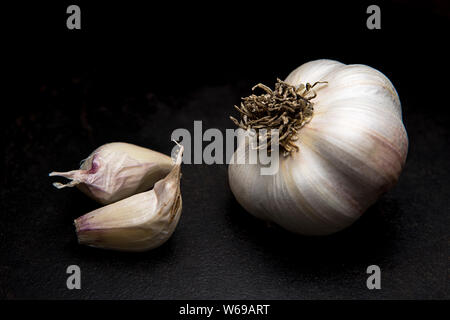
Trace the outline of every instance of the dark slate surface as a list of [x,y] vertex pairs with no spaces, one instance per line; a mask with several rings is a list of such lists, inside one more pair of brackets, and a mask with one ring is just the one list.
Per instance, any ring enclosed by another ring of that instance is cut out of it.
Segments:
[[[12,56],[7,60],[14,72],[11,78],[14,96],[3,119],[4,157],[2,172],[0,231],[0,297],[11,299],[144,299],[436,299],[449,298],[449,142],[445,71],[447,54],[440,43],[448,32],[449,17],[441,11],[396,4],[383,7],[383,30],[370,32],[365,28],[365,5],[331,7],[321,4],[304,8],[300,23],[298,11],[278,8],[270,10],[271,18],[266,17],[267,11],[257,5],[253,8],[261,17],[234,5],[220,8],[202,8],[210,14],[200,14],[195,5],[192,14],[183,14],[185,7],[169,14],[169,9],[109,7],[82,7],[85,29],[76,34],[65,31],[65,5],[34,8],[47,18],[26,17],[34,27],[17,26],[18,36],[11,37]],[[110,141],[125,141],[169,153],[173,145],[170,141],[171,132],[179,127],[193,130],[193,120],[203,120],[203,128],[233,128],[227,116],[233,113],[232,107],[257,81],[272,85],[276,77],[284,77],[301,63],[318,58],[332,58],[347,63],[364,63],[379,69],[392,80],[401,98],[410,145],[406,166],[397,186],[378,201],[350,228],[333,236],[314,238],[297,236],[258,221],[239,206],[229,189],[226,165],[182,165],[183,215],[173,237],[160,248],[147,253],[131,254],[98,250],[78,245],[72,223],[73,219],[99,206],[75,189],[56,190],[47,175],[51,170],[71,170],[97,146]],[[366,287],[366,268],[373,263],[382,268],[382,291],[369,291]],[[66,266],[78,264],[82,271],[82,290],[66,290]],[[106,17],[120,17],[118,24],[107,24]],[[293,40],[290,30],[304,30]],[[214,15],[219,9],[225,14],[219,18]]]

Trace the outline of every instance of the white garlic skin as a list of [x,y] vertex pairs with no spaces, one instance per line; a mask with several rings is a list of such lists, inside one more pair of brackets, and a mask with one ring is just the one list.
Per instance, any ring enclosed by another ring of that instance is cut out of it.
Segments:
[[307,83],[313,84],[318,81],[327,81],[327,84],[317,85],[314,89],[318,96],[311,101],[315,104],[312,120],[299,131],[299,138],[296,143],[300,150],[287,157],[280,156],[279,171],[274,175],[261,175],[259,164],[230,164],[228,173],[231,190],[239,203],[249,212],[259,218],[274,222],[290,231],[305,235],[325,235],[334,233],[347,227],[359,218],[364,211],[378,199],[380,195],[395,185],[405,164],[408,147],[408,137],[402,121],[402,114],[400,101],[396,91],[389,79],[380,72],[365,65],[346,65],[336,61],[323,59],[305,63],[293,71],[284,81],[295,86]]
[[77,186],[83,192],[90,197],[102,204],[109,204],[121,200],[134,194],[149,190],[157,181],[163,178],[170,172],[173,167],[173,162],[170,157],[158,152],[132,144],[119,142],[104,144],[91,153],[88,158],[84,160],[79,169],[67,172],[52,172],[49,176],[61,176],[72,180],[69,184],[54,183],[55,187],[60,188]]

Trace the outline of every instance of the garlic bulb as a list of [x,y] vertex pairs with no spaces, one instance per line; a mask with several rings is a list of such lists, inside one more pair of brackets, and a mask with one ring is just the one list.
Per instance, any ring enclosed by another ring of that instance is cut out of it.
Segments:
[[161,179],[169,173],[173,166],[171,158],[165,155],[155,151],[128,143],[115,142],[106,144],[101,146],[92,152],[87,159],[82,162],[80,169],[67,172],[53,172],[48,175],[53,176],[60,176],[73,180],[66,184],[56,182],[52,185],[59,189],[66,187],[70,187],[77,186],[81,191],[102,204],[109,204],[125,198],[134,194],[148,190],[153,186],[155,182]]
[[182,200],[180,190],[181,165],[183,148],[181,145],[175,163],[169,174],[163,179],[157,182],[152,190],[137,194],[112,204],[103,207],[86,214],[75,220],[75,225],[79,243],[95,247],[124,251],[143,251],[155,248],[164,243],[172,234],[180,217],[182,209]]
[[[249,212],[259,218],[274,222],[292,232],[307,235],[326,235],[342,230],[353,223],[383,193],[395,185],[405,164],[408,146],[407,134],[402,121],[401,105],[395,89],[390,81],[380,72],[366,65],[347,65],[331,60],[316,60],[304,64],[289,74],[284,83],[279,81],[276,93],[261,84],[266,93],[259,97],[253,95],[244,99],[244,109],[240,109],[243,114],[241,122],[233,119],[239,126],[248,129],[257,124],[263,127],[273,125],[283,129],[280,135],[288,138],[279,142],[286,157],[280,156],[279,169],[274,175],[260,175],[260,164],[248,164],[248,152],[242,152],[236,164],[230,164],[228,173],[230,187],[238,202]],[[298,108],[298,112],[290,114],[291,107]],[[246,142],[237,147],[247,149]],[[266,105],[263,111],[258,105]],[[249,103],[255,101],[254,106]]]

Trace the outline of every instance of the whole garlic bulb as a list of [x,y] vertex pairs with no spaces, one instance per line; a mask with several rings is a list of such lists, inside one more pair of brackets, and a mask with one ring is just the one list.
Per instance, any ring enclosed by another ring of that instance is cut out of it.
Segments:
[[[292,143],[298,151],[291,152],[288,156],[279,158],[279,169],[275,175],[260,175],[260,164],[250,164],[244,159],[237,159],[237,164],[230,164],[228,172],[230,187],[238,202],[249,212],[259,218],[274,222],[290,231],[306,235],[324,235],[333,233],[343,229],[350,225],[387,190],[394,186],[405,164],[408,146],[407,134],[402,121],[401,105],[395,89],[389,79],[380,72],[366,65],[347,65],[331,60],[315,60],[302,65],[289,74],[285,81],[289,85],[302,89],[306,83],[324,82],[314,88],[316,96],[311,98],[313,113],[311,119],[301,127]],[[240,157],[248,157],[248,153],[243,152]],[[243,144],[237,148],[248,147]]]

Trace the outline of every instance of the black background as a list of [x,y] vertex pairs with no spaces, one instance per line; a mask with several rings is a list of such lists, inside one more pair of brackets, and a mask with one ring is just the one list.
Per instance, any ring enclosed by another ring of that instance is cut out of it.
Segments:
[[[449,195],[448,100],[448,63],[449,7],[445,1],[433,1],[418,5],[407,1],[375,2],[381,6],[382,30],[368,30],[366,8],[372,2],[338,3],[296,1],[291,3],[233,2],[193,2],[154,4],[73,1],[60,3],[21,4],[2,10],[6,20],[4,53],[8,100],[3,101],[2,128],[4,159],[2,167],[0,234],[0,297],[8,299],[331,299],[449,299]],[[318,238],[300,237],[258,221],[239,206],[229,189],[226,165],[184,165],[182,182],[183,214],[175,233],[165,245],[150,252],[133,254],[104,251],[78,245],[72,223],[73,219],[99,206],[75,189],[56,190],[47,175],[50,171],[75,169],[80,161],[99,145],[113,141],[130,142],[166,153],[171,151],[170,135],[175,128],[193,129],[193,120],[203,120],[203,128],[233,128],[228,116],[234,113],[232,106],[258,82],[273,85],[277,77],[284,78],[301,63],[320,58],[335,59],[345,63],[367,64],[383,72],[394,84],[402,101],[404,121],[410,141],[407,163],[398,185],[375,204],[353,226],[335,235]],[[380,265],[382,272],[382,290],[367,290],[366,285],[366,267],[372,264]],[[66,289],[66,267],[72,264],[80,265],[82,272],[82,290]],[[66,7],[76,3],[81,7],[82,30],[66,29]]]

